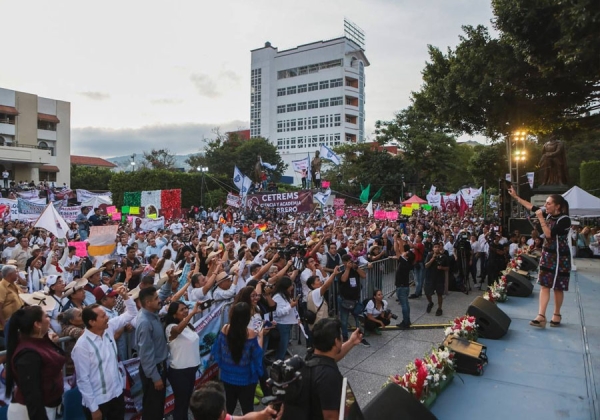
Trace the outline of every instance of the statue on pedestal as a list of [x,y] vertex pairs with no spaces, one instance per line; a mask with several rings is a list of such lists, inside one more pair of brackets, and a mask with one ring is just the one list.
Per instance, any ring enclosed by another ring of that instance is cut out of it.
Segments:
[[544,145],[542,151],[542,156],[540,160],[539,165],[541,172],[541,180],[540,185],[565,185],[568,183],[567,172],[566,150],[563,142],[557,139],[556,135],[551,135],[548,140]]

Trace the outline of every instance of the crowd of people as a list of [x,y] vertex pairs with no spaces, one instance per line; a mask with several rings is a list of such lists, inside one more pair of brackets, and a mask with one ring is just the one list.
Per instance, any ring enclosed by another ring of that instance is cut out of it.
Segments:
[[[238,401],[243,413],[252,416],[257,397],[269,394],[266,365],[289,357],[288,347],[294,325],[307,335],[306,345],[329,357],[342,357],[356,344],[370,345],[359,329],[349,334],[350,318],[353,326],[364,326],[366,334],[379,334],[394,320],[377,282],[378,264],[391,260],[396,274],[396,297],[402,308],[402,320],[395,325],[403,330],[411,327],[410,309],[425,294],[425,310],[443,316],[443,296],[450,291],[494,284],[509,258],[520,249],[539,256],[545,251],[539,231],[504,233],[501,225],[468,212],[463,214],[416,210],[411,217],[395,220],[375,220],[359,207],[357,216],[336,217],[334,208],[327,207],[321,212],[281,215],[269,208],[255,208],[248,214],[233,208],[197,209],[186,219],[175,219],[156,231],[144,231],[140,219],[119,225],[113,253],[101,256],[77,255],[77,249],[24,221],[1,221],[2,277],[0,284],[0,328],[6,350],[6,395],[13,418],[54,418],[62,396],[62,370],[76,378],[87,419],[118,419],[124,417],[124,380],[117,363],[133,356],[139,357],[144,419],[162,419],[167,380],[175,392],[174,419],[187,419],[191,401],[202,406],[205,396],[192,395],[200,361],[198,333],[190,326],[212,303],[229,302],[227,323],[223,325],[210,353],[218,365],[222,384],[204,391],[210,395],[223,394],[226,402],[215,409],[232,414]],[[67,240],[86,240],[90,225],[110,223],[100,209],[85,209],[72,225]],[[543,237],[555,235],[545,225],[547,219],[539,218]],[[546,300],[534,322],[545,323]],[[360,292],[370,283],[369,299],[363,300]],[[58,337],[71,337],[62,347],[57,344]],[[551,321],[560,323],[560,311]],[[275,415],[271,410],[262,410],[265,416]],[[565,221],[559,221],[562,236]]]

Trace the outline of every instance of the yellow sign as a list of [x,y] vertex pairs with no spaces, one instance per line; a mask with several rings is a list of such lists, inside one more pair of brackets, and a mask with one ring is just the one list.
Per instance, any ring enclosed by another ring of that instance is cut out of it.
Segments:
[[135,215],[139,215],[140,213],[140,209],[139,207],[135,207],[131,206],[130,209],[129,214]]
[[413,209],[410,207],[403,207],[401,213],[403,215],[411,216],[412,215]]
[[412,209],[419,209],[420,205],[417,203],[412,203]]

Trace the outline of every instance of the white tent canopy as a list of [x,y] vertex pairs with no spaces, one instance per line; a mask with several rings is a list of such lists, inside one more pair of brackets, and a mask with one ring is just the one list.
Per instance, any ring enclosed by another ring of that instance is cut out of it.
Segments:
[[575,186],[562,195],[569,203],[569,212],[571,216],[600,216],[600,198],[596,197],[577,186]]

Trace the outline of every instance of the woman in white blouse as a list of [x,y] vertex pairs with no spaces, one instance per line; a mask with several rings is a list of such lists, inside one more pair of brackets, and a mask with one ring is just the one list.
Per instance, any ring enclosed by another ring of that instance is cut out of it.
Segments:
[[199,348],[199,337],[190,323],[193,316],[200,312],[200,302],[197,302],[193,310],[189,311],[187,305],[179,300],[170,304],[164,320],[165,332],[170,352],[169,360],[168,379],[173,389],[174,403],[173,420],[187,420],[190,399],[194,389],[196,373],[201,362]]
[[276,286],[273,299],[277,304],[275,312],[274,320],[277,324],[276,327],[280,334],[279,348],[277,349],[276,360],[284,360],[293,325],[298,323],[299,318],[297,310],[298,303],[298,299],[293,297],[294,286],[292,280],[286,276],[280,279]]

